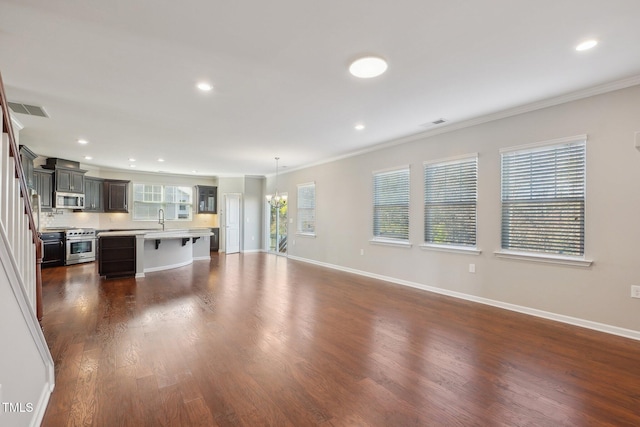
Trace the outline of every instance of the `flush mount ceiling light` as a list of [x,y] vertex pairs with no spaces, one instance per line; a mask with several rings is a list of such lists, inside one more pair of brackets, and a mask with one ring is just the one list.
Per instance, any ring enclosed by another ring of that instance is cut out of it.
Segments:
[[386,71],[388,66],[386,61],[380,57],[371,56],[365,57],[355,60],[349,67],[349,72],[356,77],[363,78],[371,78],[376,77],[382,74]]
[[575,47],[576,51],[585,51],[590,49],[594,47],[598,44],[598,40],[593,39],[582,42]]
[[197,84],[197,88],[202,91],[207,92],[212,90],[213,88],[213,87],[210,83],[204,82],[200,82]]

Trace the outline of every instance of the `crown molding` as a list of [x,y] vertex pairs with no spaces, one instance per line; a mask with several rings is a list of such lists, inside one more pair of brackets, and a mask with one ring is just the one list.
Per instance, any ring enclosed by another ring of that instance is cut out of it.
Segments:
[[302,166],[289,169],[285,173],[317,166],[399,145],[442,134],[522,114],[562,104],[635,86],[640,84],[640,75],[630,77],[571,92],[561,95],[503,110],[493,113],[458,122],[452,122],[440,127],[383,142],[372,146],[340,155]]

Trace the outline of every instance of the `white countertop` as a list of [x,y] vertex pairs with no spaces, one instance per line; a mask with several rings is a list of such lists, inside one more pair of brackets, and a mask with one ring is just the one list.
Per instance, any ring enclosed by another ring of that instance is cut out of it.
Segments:
[[209,236],[213,235],[210,228],[192,228],[188,229],[182,229],[154,230],[144,229],[107,232],[100,232],[97,237],[130,236],[137,236],[142,235],[146,239],[161,239],[184,238]]

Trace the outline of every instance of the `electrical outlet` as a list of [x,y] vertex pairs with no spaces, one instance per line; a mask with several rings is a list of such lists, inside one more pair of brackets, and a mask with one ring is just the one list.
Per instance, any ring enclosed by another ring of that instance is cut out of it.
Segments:
[[469,273],[474,273],[476,272],[475,265],[476,264],[469,264]]
[[631,297],[634,298],[640,298],[640,285],[632,285],[631,288]]

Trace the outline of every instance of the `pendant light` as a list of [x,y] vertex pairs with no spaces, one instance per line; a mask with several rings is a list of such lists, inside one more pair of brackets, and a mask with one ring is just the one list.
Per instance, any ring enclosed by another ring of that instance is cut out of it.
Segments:
[[276,208],[274,209],[279,209],[286,205],[287,197],[286,195],[281,196],[278,191],[278,173],[279,157],[275,157],[276,163],[276,187],[274,195],[267,195],[266,198],[271,207]]

